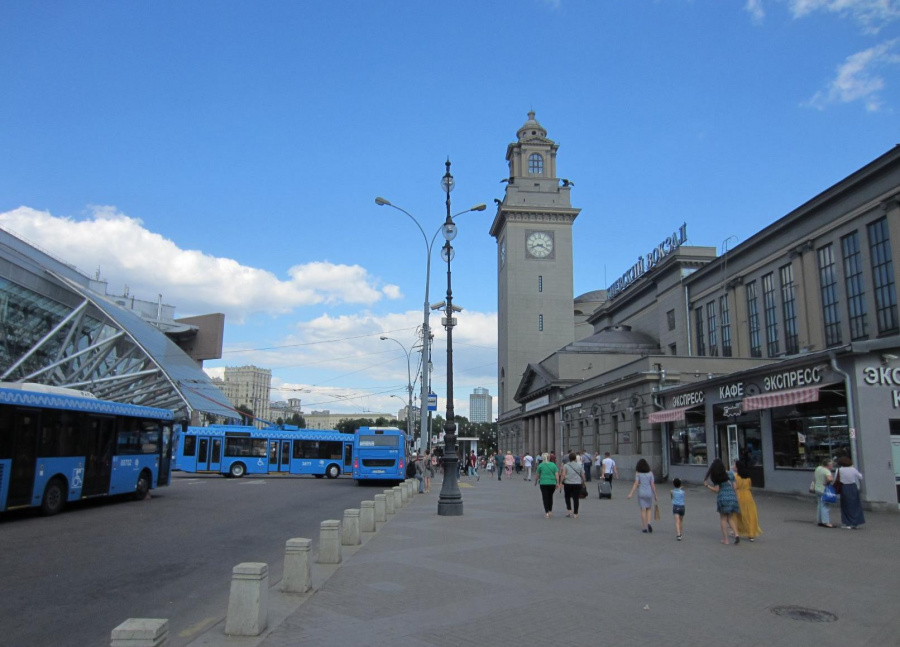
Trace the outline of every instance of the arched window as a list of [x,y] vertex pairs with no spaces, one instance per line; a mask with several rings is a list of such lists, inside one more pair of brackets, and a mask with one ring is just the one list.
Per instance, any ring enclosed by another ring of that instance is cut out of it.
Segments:
[[529,174],[543,174],[543,159],[541,155],[537,153],[532,153],[529,157]]

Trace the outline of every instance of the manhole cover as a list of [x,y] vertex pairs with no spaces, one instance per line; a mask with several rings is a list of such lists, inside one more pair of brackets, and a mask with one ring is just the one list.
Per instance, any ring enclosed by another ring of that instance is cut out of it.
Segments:
[[836,615],[826,611],[819,610],[795,606],[778,606],[772,608],[771,611],[777,615],[795,620],[820,623],[833,622],[838,619]]

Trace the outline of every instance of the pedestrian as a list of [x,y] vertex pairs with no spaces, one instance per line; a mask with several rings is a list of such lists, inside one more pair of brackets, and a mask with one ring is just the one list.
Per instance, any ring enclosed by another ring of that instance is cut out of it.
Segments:
[[819,527],[832,528],[836,527],[830,521],[830,508],[831,504],[823,500],[823,495],[825,490],[825,486],[831,484],[834,479],[832,472],[833,466],[833,462],[831,458],[825,458],[822,462],[816,469],[814,475],[814,488],[817,501],[817,524]]
[[494,454],[489,455],[491,456],[486,457],[486,470],[488,471],[489,475],[493,473],[495,466]]
[[[585,482],[584,470],[583,463],[579,462],[575,453],[570,453],[568,457],[568,461],[564,464],[562,477],[565,501],[567,511],[566,516],[571,517],[574,509],[574,519],[578,518],[580,495],[581,489]],[[574,506],[572,501],[574,498]]]
[[676,532],[676,539],[681,542],[683,531],[683,520],[685,513],[685,492],[682,488],[682,480],[676,477],[673,481],[674,488],[670,493],[672,501]]
[[658,500],[654,476],[646,459],[640,458],[635,467],[636,472],[635,479],[632,489],[627,497],[629,500],[637,489],[638,493],[638,499],[641,517],[643,533],[652,533],[653,531],[650,521],[652,520],[652,509],[654,502]]
[[854,467],[850,457],[843,456],[838,459],[838,466],[835,478],[835,483],[839,483],[840,491],[841,527],[845,529],[857,529],[865,523],[864,515],[860,499],[859,484],[864,476]]
[[476,481],[480,481],[480,477],[478,471],[478,462],[476,454],[473,449],[470,454],[468,458],[469,462],[469,466],[472,474],[476,477]]
[[584,468],[585,480],[587,482],[591,482],[591,470],[593,459],[592,455],[588,451],[584,451],[582,455],[582,459]]
[[521,471],[521,457],[518,453],[514,457],[515,471],[517,475],[522,472]]
[[735,537],[746,536],[750,542],[754,542],[756,536],[762,534],[762,530],[759,526],[757,508],[751,490],[752,484],[748,466],[742,459],[736,459],[734,466],[734,485],[740,510],[736,519],[738,531]]
[[494,460],[498,477],[498,481],[502,481],[503,462],[503,458],[499,449],[494,456]]
[[430,492],[431,480],[435,474],[435,466],[436,462],[433,456],[431,456],[430,452],[426,450],[424,458],[424,465],[425,469],[424,474],[424,479],[425,493]]
[[415,465],[415,477],[418,481],[418,491],[420,494],[425,492],[425,466],[423,461],[421,457],[416,456]]
[[530,453],[526,451],[523,461],[526,474],[524,480],[528,481],[532,481],[532,471],[534,463],[534,460]]
[[609,452],[605,452],[605,456],[601,463],[602,467],[603,478],[610,484],[610,494],[611,492],[611,484],[614,477],[617,479],[619,478],[616,463],[611,457]]
[[735,491],[731,483],[729,475],[721,459],[714,459],[703,481],[704,486],[717,493],[717,511],[720,517],[720,525],[723,537],[722,544],[729,545],[728,531],[729,526],[735,537],[735,546],[740,542],[735,515],[740,513],[740,508]]
[[510,450],[507,450],[506,455],[503,460],[506,475],[508,480],[511,479],[512,472],[514,465],[514,458]]
[[553,461],[550,461],[546,453],[542,456],[542,460],[537,469],[535,481],[535,486],[540,486],[545,516],[548,519],[552,517],[553,497],[556,490],[560,488],[560,478],[559,469]]

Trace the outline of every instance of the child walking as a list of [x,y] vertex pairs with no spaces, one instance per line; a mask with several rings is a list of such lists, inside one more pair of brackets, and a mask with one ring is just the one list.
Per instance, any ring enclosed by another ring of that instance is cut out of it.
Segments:
[[673,483],[674,488],[670,493],[672,500],[676,532],[676,540],[682,541],[683,525],[683,520],[685,513],[685,492],[682,488],[682,481],[678,478],[674,478]]

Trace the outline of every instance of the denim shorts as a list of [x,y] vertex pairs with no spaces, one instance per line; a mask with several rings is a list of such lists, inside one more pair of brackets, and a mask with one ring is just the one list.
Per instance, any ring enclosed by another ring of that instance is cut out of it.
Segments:
[[685,506],[683,505],[673,505],[673,515],[678,515],[683,517],[685,514]]

